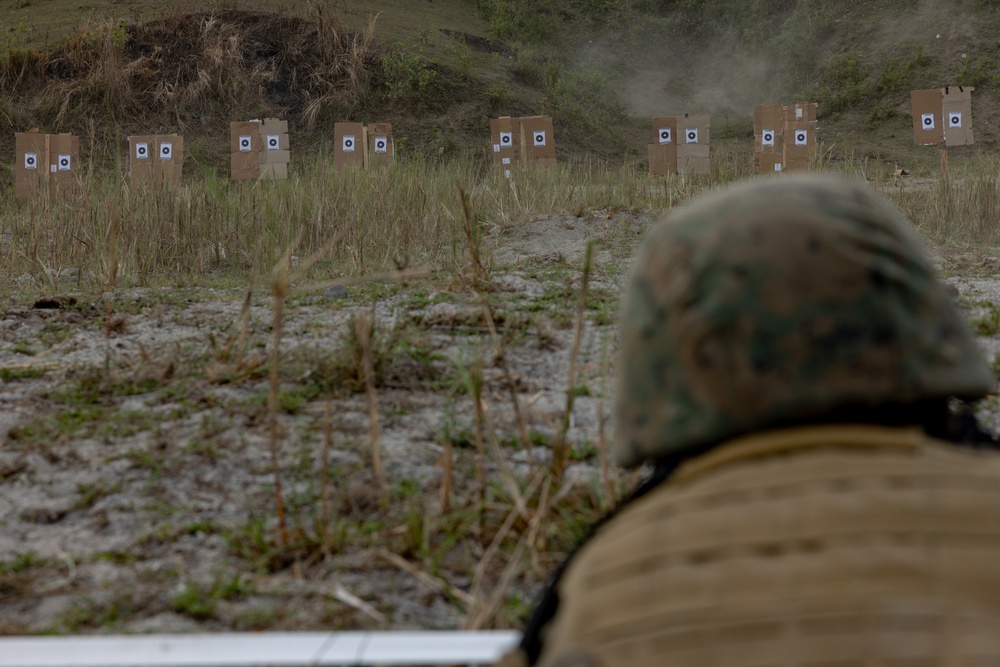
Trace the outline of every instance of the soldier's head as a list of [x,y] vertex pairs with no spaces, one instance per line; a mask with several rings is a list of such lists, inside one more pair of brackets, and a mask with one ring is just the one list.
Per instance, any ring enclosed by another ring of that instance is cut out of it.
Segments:
[[947,397],[976,398],[991,390],[995,381],[959,312],[934,272],[908,222],[896,208],[862,184],[827,176],[787,176],[743,184],[707,196],[671,213],[652,230],[640,252],[626,292],[621,321],[621,350],[617,410],[616,459],[626,466],[695,451],[725,439],[756,430],[822,418],[837,411],[911,405]]

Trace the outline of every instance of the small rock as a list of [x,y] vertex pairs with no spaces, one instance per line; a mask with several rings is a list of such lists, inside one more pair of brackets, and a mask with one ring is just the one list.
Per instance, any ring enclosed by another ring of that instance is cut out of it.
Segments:
[[322,293],[325,298],[336,299],[345,299],[349,297],[349,292],[346,287],[340,286],[334,286],[327,289]]
[[32,307],[36,309],[59,309],[76,305],[77,301],[76,297],[68,297],[56,296],[58,297],[44,298],[35,301]]
[[21,512],[20,517],[25,522],[40,524],[53,524],[59,522],[69,514],[70,508],[57,506],[39,506],[35,507],[26,508]]

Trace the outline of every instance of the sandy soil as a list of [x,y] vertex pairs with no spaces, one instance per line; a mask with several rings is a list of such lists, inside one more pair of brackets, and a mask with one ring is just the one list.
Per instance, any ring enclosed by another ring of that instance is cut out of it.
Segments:
[[[48,298],[17,299],[0,318],[0,403],[0,632],[174,631],[265,628],[312,629],[343,627],[457,627],[466,621],[476,565],[510,506],[503,466],[524,483],[552,457],[549,445],[560,428],[565,408],[574,319],[584,249],[589,239],[601,239],[578,362],[575,402],[567,435],[574,453],[561,491],[566,499],[580,488],[580,517],[597,516],[597,453],[615,338],[612,323],[625,259],[618,245],[633,246],[648,217],[598,215],[540,220],[516,237],[500,238],[488,298],[500,339],[492,337],[480,296],[448,279],[331,289],[288,301],[281,346],[280,466],[290,539],[284,547],[278,535],[269,440],[267,356],[272,344],[272,301],[263,290],[254,295],[245,319],[242,315],[245,290],[118,290],[110,319],[103,295],[66,284]],[[338,384],[353,350],[350,333],[356,313],[374,313],[379,441],[388,489],[381,495],[372,468],[369,409],[362,383]],[[487,456],[488,499],[497,509],[486,513],[483,538],[477,538],[475,414],[465,377],[476,364],[482,364],[484,431],[498,446]],[[515,579],[495,623],[523,614],[534,591],[573,536],[555,537]],[[330,430],[328,542],[321,546],[315,527],[321,518],[323,440]],[[455,448],[453,511],[442,515],[439,497],[446,441]],[[484,574],[482,599],[495,585],[517,540],[512,538]],[[532,443],[531,455],[520,445],[508,374]],[[444,582],[455,590],[443,592],[427,581]]]
[[[606,423],[617,299],[631,249],[650,222],[648,215],[598,214],[537,220],[518,236],[497,239],[489,301],[500,339],[493,337],[479,295],[446,280],[326,290],[288,302],[282,342],[279,463],[290,540],[283,545],[277,530],[268,405],[267,355],[272,344],[272,302],[260,291],[243,317],[244,290],[121,290],[114,295],[112,317],[101,294],[65,285],[48,299],[17,299],[0,317],[0,587],[0,632],[161,632],[234,629],[453,628],[475,615],[513,562],[516,574],[486,625],[517,623],[553,563],[609,501],[602,491],[598,453],[612,426]],[[514,546],[531,529],[518,520],[496,557],[483,556],[514,503],[507,479],[517,478],[525,495],[536,466],[547,464],[565,409],[581,258],[591,239],[599,240],[567,438],[574,452],[560,494],[562,515],[524,552]],[[381,493],[372,465],[370,412],[362,382],[344,380],[353,348],[350,333],[355,314],[374,312],[376,326],[377,403],[380,450],[388,489]],[[972,318],[983,318],[1000,299],[1000,284],[989,265],[946,273]],[[478,363],[482,369],[489,508],[481,517],[471,509],[478,499],[475,410],[467,388]],[[455,454],[452,511],[443,514],[440,499],[447,442]],[[520,445],[511,385],[532,443],[530,452]],[[981,412],[989,424],[1000,422],[996,400],[985,401]],[[324,437],[330,436],[326,485],[322,480]],[[991,360],[998,350],[995,336],[982,338]],[[475,589],[477,564],[486,560],[480,591]],[[614,474],[618,489],[631,481]]]

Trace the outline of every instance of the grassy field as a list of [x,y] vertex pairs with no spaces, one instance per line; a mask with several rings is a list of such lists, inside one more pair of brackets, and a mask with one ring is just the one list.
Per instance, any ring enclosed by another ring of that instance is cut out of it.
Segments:
[[[822,133],[815,169],[864,179],[907,213],[946,275],[962,282],[993,277],[1000,238],[1000,160],[996,159],[995,70],[989,2],[933,9],[906,3],[674,3],[574,0],[269,3],[253,6],[17,0],[0,6],[7,55],[0,64],[0,160],[12,163],[12,133],[32,126],[81,134],[83,194],[71,200],[13,200],[9,167],[0,178],[0,391],[8,409],[0,421],[0,633],[519,626],[550,570],[637,479],[608,465],[618,298],[630,259],[648,226],[674,205],[752,174],[752,104],[817,99]],[[938,149],[913,146],[907,105],[911,87],[974,84],[978,145],[951,151],[947,175]],[[690,111],[713,113],[711,174],[650,178],[644,154],[649,116]],[[249,183],[228,180],[228,121],[278,114],[291,120],[293,157],[288,181]],[[488,118],[539,112],[554,116],[561,163],[552,170],[518,169],[506,180],[488,164]],[[124,135],[176,129],[185,133],[187,158],[183,183],[165,192],[131,185],[122,170]],[[392,167],[355,172],[334,170],[330,153],[333,120],[392,121],[401,151]],[[992,345],[1000,331],[993,296],[963,283],[962,302],[979,334]]]

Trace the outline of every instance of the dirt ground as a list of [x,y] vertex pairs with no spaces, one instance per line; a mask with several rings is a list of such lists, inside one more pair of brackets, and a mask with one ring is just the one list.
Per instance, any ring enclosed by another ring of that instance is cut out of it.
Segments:
[[[0,319],[0,570],[0,632],[163,632],[230,629],[455,628],[476,614],[469,596],[486,599],[513,556],[513,536],[483,572],[478,593],[475,570],[515,496],[504,487],[514,477],[526,488],[534,472],[547,464],[564,415],[584,248],[589,239],[601,240],[591,281],[567,438],[573,450],[561,494],[576,520],[596,516],[608,501],[595,490],[615,338],[612,324],[628,250],[649,223],[648,216],[598,214],[541,220],[515,238],[492,239],[505,252],[494,254],[490,287],[475,291],[448,278],[328,288],[288,300],[283,324],[278,456],[289,538],[283,545],[279,537],[270,444],[268,354],[273,345],[273,302],[266,289],[257,290],[244,314],[245,289],[121,289],[114,294],[110,318],[105,294],[69,283],[39,295],[13,298]],[[554,530],[548,547],[528,560],[487,625],[508,624],[523,616],[540,581],[580,531]],[[380,450],[387,488],[381,493],[372,467],[371,422],[362,371],[358,371],[352,322],[359,312],[375,319],[373,346]],[[476,412],[469,394],[470,378],[481,377],[489,511],[476,515]],[[454,490],[449,513],[442,512],[443,457],[448,443],[454,451]],[[323,482],[324,435],[329,433],[327,481]],[[521,421],[529,435],[531,455],[518,439]],[[520,421],[515,415],[510,386],[517,396]],[[483,310],[488,301],[496,337]]]
[[[128,289],[115,292],[111,310],[100,291],[65,284],[49,294],[14,298],[0,319],[0,633],[172,632],[267,629],[428,628],[518,624],[548,571],[609,503],[600,469],[600,452],[609,435],[617,302],[630,255],[651,216],[600,213],[536,220],[518,236],[496,239],[490,288],[475,291],[446,279],[328,288],[289,300],[283,322],[278,452],[288,539],[283,544],[277,525],[269,409],[268,353],[273,343],[273,302],[260,288],[244,310],[245,289]],[[494,555],[489,539],[501,532],[519,493],[531,500],[536,470],[547,465],[563,423],[569,385],[575,398],[567,429],[571,464],[556,494],[558,518],[526,550],[516,547],[531,528],[518,518]],[[972,319],[985,327],[982,342],[991,360],[997,351],[994,303],[1000,300],[999,260],[938,261]],[[378,433],[386,487],[382,492],[373,465],[370,406],[351,331],[356,314],[375,315],[374,356]],[[574,382],[569,380],[583,252],[589,240],[599,241]],[[487,510],[477,513],[477,433],[484,438]],[[444,512],[441,501],[448,450],[455,454],[451,507]],[[996,429],[1000,411],[993,397],[981,405],[982,418]],[[636,481],[612,470],[611,484],[617,491]],[[470,395],[482,383],[482,427]],[[497,588],[503,593],[493,608],[487,603]],[[531,446],[519,442],[522,422]]]

